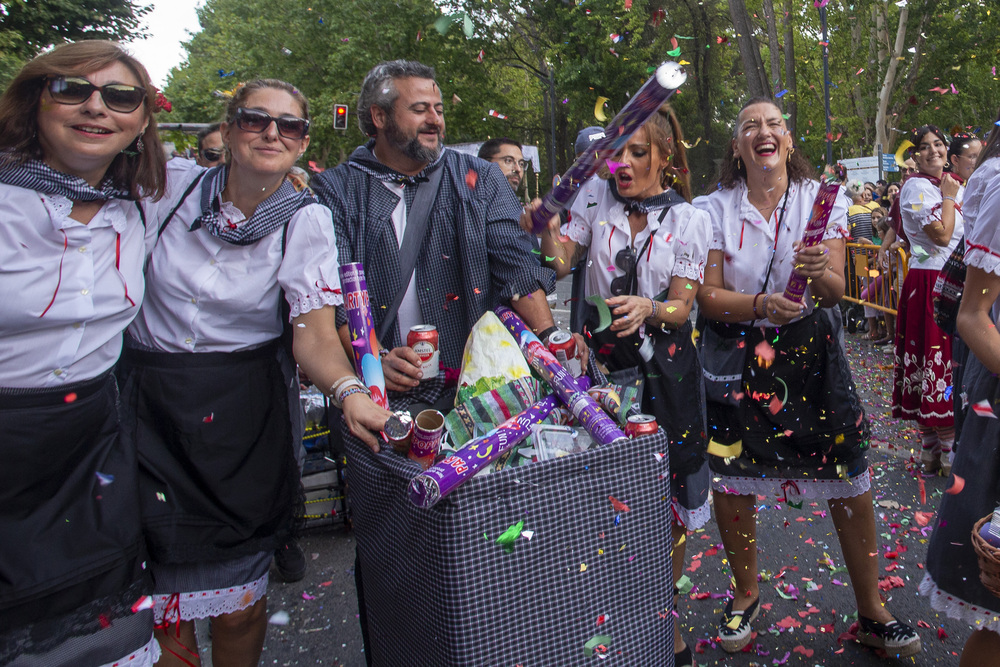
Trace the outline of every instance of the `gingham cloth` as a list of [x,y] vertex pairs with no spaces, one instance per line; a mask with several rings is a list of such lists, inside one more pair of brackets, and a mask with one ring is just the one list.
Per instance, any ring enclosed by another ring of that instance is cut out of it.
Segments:
[[[523,208],[496,164],[446,149],[439,161],[430,167],[445,169],[415,270],[418,299],[424,323],[437,326],[442,365],[451,368],[459,368],[466,339],[479,315],[497,305],[541,289],[550,292],[554,289],[554,271],[540,267],[531,254],[531,246],[517,224]],[[363,262],[372,310],[377,328],[397,291],[405,288],[399,275],[399,247],[391,217],[399,199],[380,182],[387,176],[373,169],[370,144],[357,148],[349,162],[319,174],[310,182],[319,200],[333,211],[340,263]],[[390,349],[401,345],[405,338],[394,324],[382,344]],[[346,309],[337,309],[337,327],[346,324]],[[408,187],[403,192],[409,204],[416,189]],[[393,180],[406,180],[401,174]]]
[[[373,662],[377,666],[467,667],[477,665],[569,666],[593,663],[584,653],[584,645],[596,635],[609,635],[608,654],[619,664],[647,667],[673,664],[673,635],[669,471],[667,456],[658,461],[655,453],[667,453],[667,440],[662,433],[471,479],[431,509],[416,508],[407,497],[408,480],[420,471],[419,465],[385,448],[377,455],[347,433],[348,493],[361,561]],[[522,519],[532,538],[518,537],[510,554],[495,542],[498,536]],[[615,510],[609,497],[627,504],[629,512]]]
[[54,169],[40,160],[30,159],[20,163],[11,151],[0,153],[0,183],[33,190],[50,195],[59,195],[75,201],[92,201],[117,198],[131,200],[136,198],[125,188],[120,187],[113,182],[110,176],[105,177],[100,183],[98,188],[93,187],[82,178],[64,173]]

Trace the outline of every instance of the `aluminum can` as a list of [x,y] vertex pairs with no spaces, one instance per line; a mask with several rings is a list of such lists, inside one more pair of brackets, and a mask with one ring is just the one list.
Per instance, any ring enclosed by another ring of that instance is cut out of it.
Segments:
[[639,414],[629,416],[624,429],[625,434],[630,438],[636,438],[655,433],[658,429],[658,425],[654,416],[646,414]]
[[577,353],[577,348],[576,341],[570,332],[559,330],[550,335],[548,342],[548,347],[550,351],[564,368],[574,377],[579,377],[582,373],[582,366],[580,362],[576,357]]
[[439,452],[444,430],[444,415],[436,410],[429,409],[420,412],[414,420],[411,440],[409,457],[421,463],[425,470],[433,464]]
[[435,325],[422,324],[411,327],[407,336],[407,346],[413,349],[421,359],[422,380],[427,380],[436,377],[439,372],[439,336]]

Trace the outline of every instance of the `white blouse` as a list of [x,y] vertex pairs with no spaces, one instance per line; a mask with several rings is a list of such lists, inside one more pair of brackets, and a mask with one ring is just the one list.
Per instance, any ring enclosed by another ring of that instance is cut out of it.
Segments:
[[660,223],[661,209],[647,213],[647,226],[631,241],[629,222],[622,203],[615,198],[607,181],[593,177],[581,187],[571,209],[571,219],[563,231],[570,239],[589,248],[589,259],[586,280],[587,293],[611,297],[611,281],[625,273],[614,264],[618,252],[630,245],[638,252],[652,232],[656,232],[647,250],[637,261],[638,295],[652,298],[669,288],[672,277],[686,278],[700,283],[703,279],[711,231],[711,222],[706,214],[685,202],[672,205]]
[[926,233],[926,226],[941,221],[943,199],[939,188],[925,178],[911,177],[904,183],[900,195],[900,214],[905,232],[910,243],[910,254],[909,269],[940,270],[964,234],[964,226],[962,205],[965,188],[960,186],[956,197],[954,230],[948,245],[944,247],[936,245]]
[[967,239],[971,237],[976,224],[978,215],[985,197],[995,186],[991,186],[994,177],[1000,174],[1000,157],[994,157],[987,160],[977,168],[967,182],[962,203],[962,212],[964,223],[964,231]]
[[[278,337],[282,331],[279,309],[279,291],[283,288],[293,317],[327,305],[341,305],[337,253],[331,212],[319,203],[303,207],[291,217],[282,254],[282,227],[256,243],[242,246],[229,243],[211,234],[205,226],[190,232],[191,223],[201,214],[201,184],[183,202],[155,245],[147,269],[147,299],[129,331],[143,346],[164,352],[233,352],[256,347]],[[169,162],[167,196],[157,204],[153,224],[160,225],[201,170],[191,161],[175,159]],[[243,221],[243,214],[229,203],[222,204],[222,215],[235,225]]]
[[69,218],[74,203],[65,197],[44,195],[33,190],[0,184],[0,351],[0,386],[14,388],[49,388],[89,380],[109,371],[121,354],[122,333],[135,316],[144,297],[143,264],[147,246],[155,237],[155,222],[150,220],[144,229],[136,202],[110,199],[87,225]]
[[[742,182],[731,189],[720,189],[706,196],[695,198],[693,205],[710,213],[713,232],[710,250],[722,250],[724,257],[723,273],[725,289],[744,294],[784,292],[793,268],[794,244],[802,239],[819,187],[819,182],[807,180],[789,185],[786,204],[783,197],[768,220],[748,201],[746,184]],[[847,209],[844,198],[838,196],[835,201],[823,239],[839,239],[849,236],[847,225]],[[805,292],[803,318],[812,312],[814,305],[808,285]],[[773,256],[774,261],[767,284],[762,284]],[[766,320],[757,320],[756,326],[777,326]],[[787,209],[782,219],[781,211],[783,202]],[[776,232],[779,219],[782,220],[781,229]]]

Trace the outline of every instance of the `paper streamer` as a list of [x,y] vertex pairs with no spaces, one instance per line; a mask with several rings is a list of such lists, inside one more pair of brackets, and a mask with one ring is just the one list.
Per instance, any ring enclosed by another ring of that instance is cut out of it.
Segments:
[[[595,173],[605,160],[611,158],[621,149],[636,130],[641,127],[684,82],[688,75],[677,62],[665,62],[656,69],[653,75],[636,93],[605,129],[605,137],[596,141],[591,148],[579,157],[548,194],[543,198],[542,203],[532,214],[533,233],[539,234],[544,230],[550,218],[566,208],[571,198],[583,182]],[[603,98],[599,98],[595,107],[595,116],[603,122]]]
[[586,300],[590,303],[597,309],[599,320],[598,327],[591,332],[598,333],[606,330],[611,323],[613,319],[609,308],[604,298],[598,294],[587,296]]
[[566,370],[549,350],[512,310],[504,306],[498,306],[494,311],[514,337],[529,364],[553,389],[555,393],[598,445],[606,445],[626,437],[614,420],[610,418],[594,399],[588,395],[583,385]]
[[909,140],[904,140],[895,153],[895,163],[900,167],[905,167],[905,152],[915,145]]
[[603,110],[604,105],[609,101],[607,97],[599,96],[598,97],[595,104],[594,115],[596,119],[602,122],[607,122],[607,117]]
[[[806,226],[802,239],[803,244],[807,247],[812,247],[822,242],[829,219],[831,213],[838,196],[839,184],[833,183],[822,183],[813,204],[811,216]],[[796,303],[801,303],[809,280],[801,275],[797,270],[793,268],[783,294],[784,298],[788,299]]]
[[379,343],[376,338],[375,329],[363,267],[362,263],[350,263],[339,267],[340,282],[348,321],[348,326],[355,367],[358,375],[371,392],[372,400],[385,409],[389,408],[386,392],[384,376],[379,358]]
[[[530,436],[532,425],[540,423],[560,404],[555,395],[550,395],[502,423],[485,435],[471,440],[462,448],[411,479],[408,498],[419,507],[430,508],[483,468]],[[586,384],[589,388],[589,378],[584,378]]]

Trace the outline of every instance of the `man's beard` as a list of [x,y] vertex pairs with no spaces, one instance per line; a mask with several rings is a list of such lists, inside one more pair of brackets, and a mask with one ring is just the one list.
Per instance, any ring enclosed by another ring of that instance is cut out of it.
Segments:
[[387,115],[387,122],[385,130],[387,139],[392,146],[409,158],[419,163],[430,163],[435,161],[440,155],[442,148],[442,138],[438,129],[438,145],[434,148],[430,148],[420,143],[419,132],[426,128],[420,128],[415,136],[407,137],[400,129],[396,123],[392,113]]

